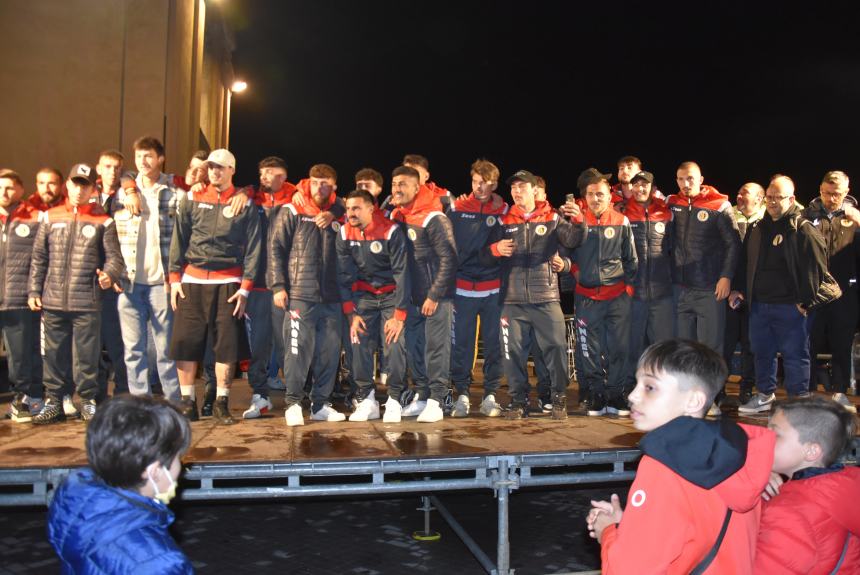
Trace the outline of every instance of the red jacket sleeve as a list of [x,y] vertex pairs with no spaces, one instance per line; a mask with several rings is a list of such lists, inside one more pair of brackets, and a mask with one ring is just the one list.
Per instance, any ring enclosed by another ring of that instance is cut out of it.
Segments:
[[790,505],[781,505],[779,495],[765,506],[762,516],[757,540],[754,573],[763,573],[807,574],[817,563],[816,535],[800,508]]

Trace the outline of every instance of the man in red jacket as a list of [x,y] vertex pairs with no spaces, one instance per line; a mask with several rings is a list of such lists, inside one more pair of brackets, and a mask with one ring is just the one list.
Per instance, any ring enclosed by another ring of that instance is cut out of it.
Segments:
[[639,360],[636,387],[629,397],[634,427],[647,433],[640,443],[643,453],[626,507],[622,512],[618,496],[613,494],[610,501],[593,502],[587,520],[591,536],[601,543],[602,572],[606,575],[637,573],[687,574],[697,567],[722,538],[710,566],[713,573],[752,574],[761,507],[761,494],[770,476],[775,438],[773,432],[757,426],[747,426],[728,421],[707,421],[704,417],[726,378],[726,367],[720,355],[702,344],[686,340],[671,339],[651,345]]

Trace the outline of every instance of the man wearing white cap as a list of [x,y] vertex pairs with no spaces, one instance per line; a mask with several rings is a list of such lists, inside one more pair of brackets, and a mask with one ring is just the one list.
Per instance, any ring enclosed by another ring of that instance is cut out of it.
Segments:
[[212,337],[217,385],[216,399],[213,415],[218,423],[227,425],[235,423],[229,412],[228,399],[234,362],[250,357],[248,343],[242,321],[247,296],[253,285],[260,256],[261,240],[258,210],[247,209],[238,215],[230,204],[230,200],[237,192],[231,181],[235,172],[235,157],[226,148],[212,151],[207,159],[209,184],[203,191],[191,191],[179,203],[169,259],[169,276],[171,287],[171,305],[176,314],[169,356],[176,361],[182,398],[182,410],[192,421],[198,417],[194,384],[198,361],[202,362],[208,334]]

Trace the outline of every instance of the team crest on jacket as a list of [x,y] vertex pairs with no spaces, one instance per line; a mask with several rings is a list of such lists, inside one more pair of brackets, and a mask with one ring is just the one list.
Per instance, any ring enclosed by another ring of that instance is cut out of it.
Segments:
[[496,218],[491,215],[487,217],[486,221],[485,221],[487,226],[490,227],[494,226],[496,223]]
[[331,224],[331,226],[334,232],[337,233],[340,231],[341,225],[339,222],[335,221],[334,220]]
[[233,217],[234,213],[231,205],[227,205],[222,209],[222,213],[224,217],[228,218],[228,219]]
[[664,233],[665,231],[665,224],[662,222],[657,222],[655,225],[655,231],[658,233]]
[[705,222],[709,219],[709,215],[707,211],[702,210],[700,211],[699,211],[697,215],[697,219],[701,222]]
[[845,227],[850,227],[853,225],[853,221],[849,219],[842,219],[841,221],[840,219],[840,224]]
[[774,237],[772,242],[773,246],[778,246],[783,242],[783,238],[782,234],[778,234]]
[[608,239],[612,239],[615,235],[615,229],[611,227],[607,227],[604,231],[604,236]]
[[95,235],[96,231],[94,226],[90,225],[86,225],[82,228],[81,232],[83,236],[89,239],[93,238]]
[[415,241],[417,238],[417,234],[415,230],[410,228],[407,233],[408,236],[411,241]]
[[370,249],[372,253],[377,254],[381,252],[382,250],[382,246],[380,242],[378,241],[373,241],[370,246]]
[[544,236],[547,232],[547,228],[545,225],[541,224],[536,227],[535,231],[538,236]]
[[25,224],[18,224],[15,229],[15,234],[19,237],[24,238],[30,236],[30,227]]

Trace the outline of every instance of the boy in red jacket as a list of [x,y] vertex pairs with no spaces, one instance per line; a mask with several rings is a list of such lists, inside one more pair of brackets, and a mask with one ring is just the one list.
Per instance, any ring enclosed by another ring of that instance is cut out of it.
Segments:
[[[833,400],[821,397],[791,399],[777,403],[768,426],[776,433],[776,440],[772,478],[763,497],[768,500],[764,506],[757,544],[755,573],[860,574],[860,486],[860,468],[844,466],[836,462],[854,438],[856,430],[855,416]],[[790,478],[786,483],[783,476]]]
[[670,339],[651,345],[639,359],[636,389],[630,394],[631,416],[637,429],[648,432],[639,444],[643,454],[630,492],[627,508],[622,512],[618,496],[613,494],[610,502],[594,502],[586,520],[592,537],[601,543],[602,572],[606,575],[614,573],[648,573],[688,574],[713,551],[726,523],[725,532],[709,564],[713,573],[752,574],[761,506],[760,493],[767,483],[773,458],[774,433],[764,428],[739,425],[728,420],[707,422],[703,418],[726,377],[727,369],[720,355],[705,345],[693,341]]

